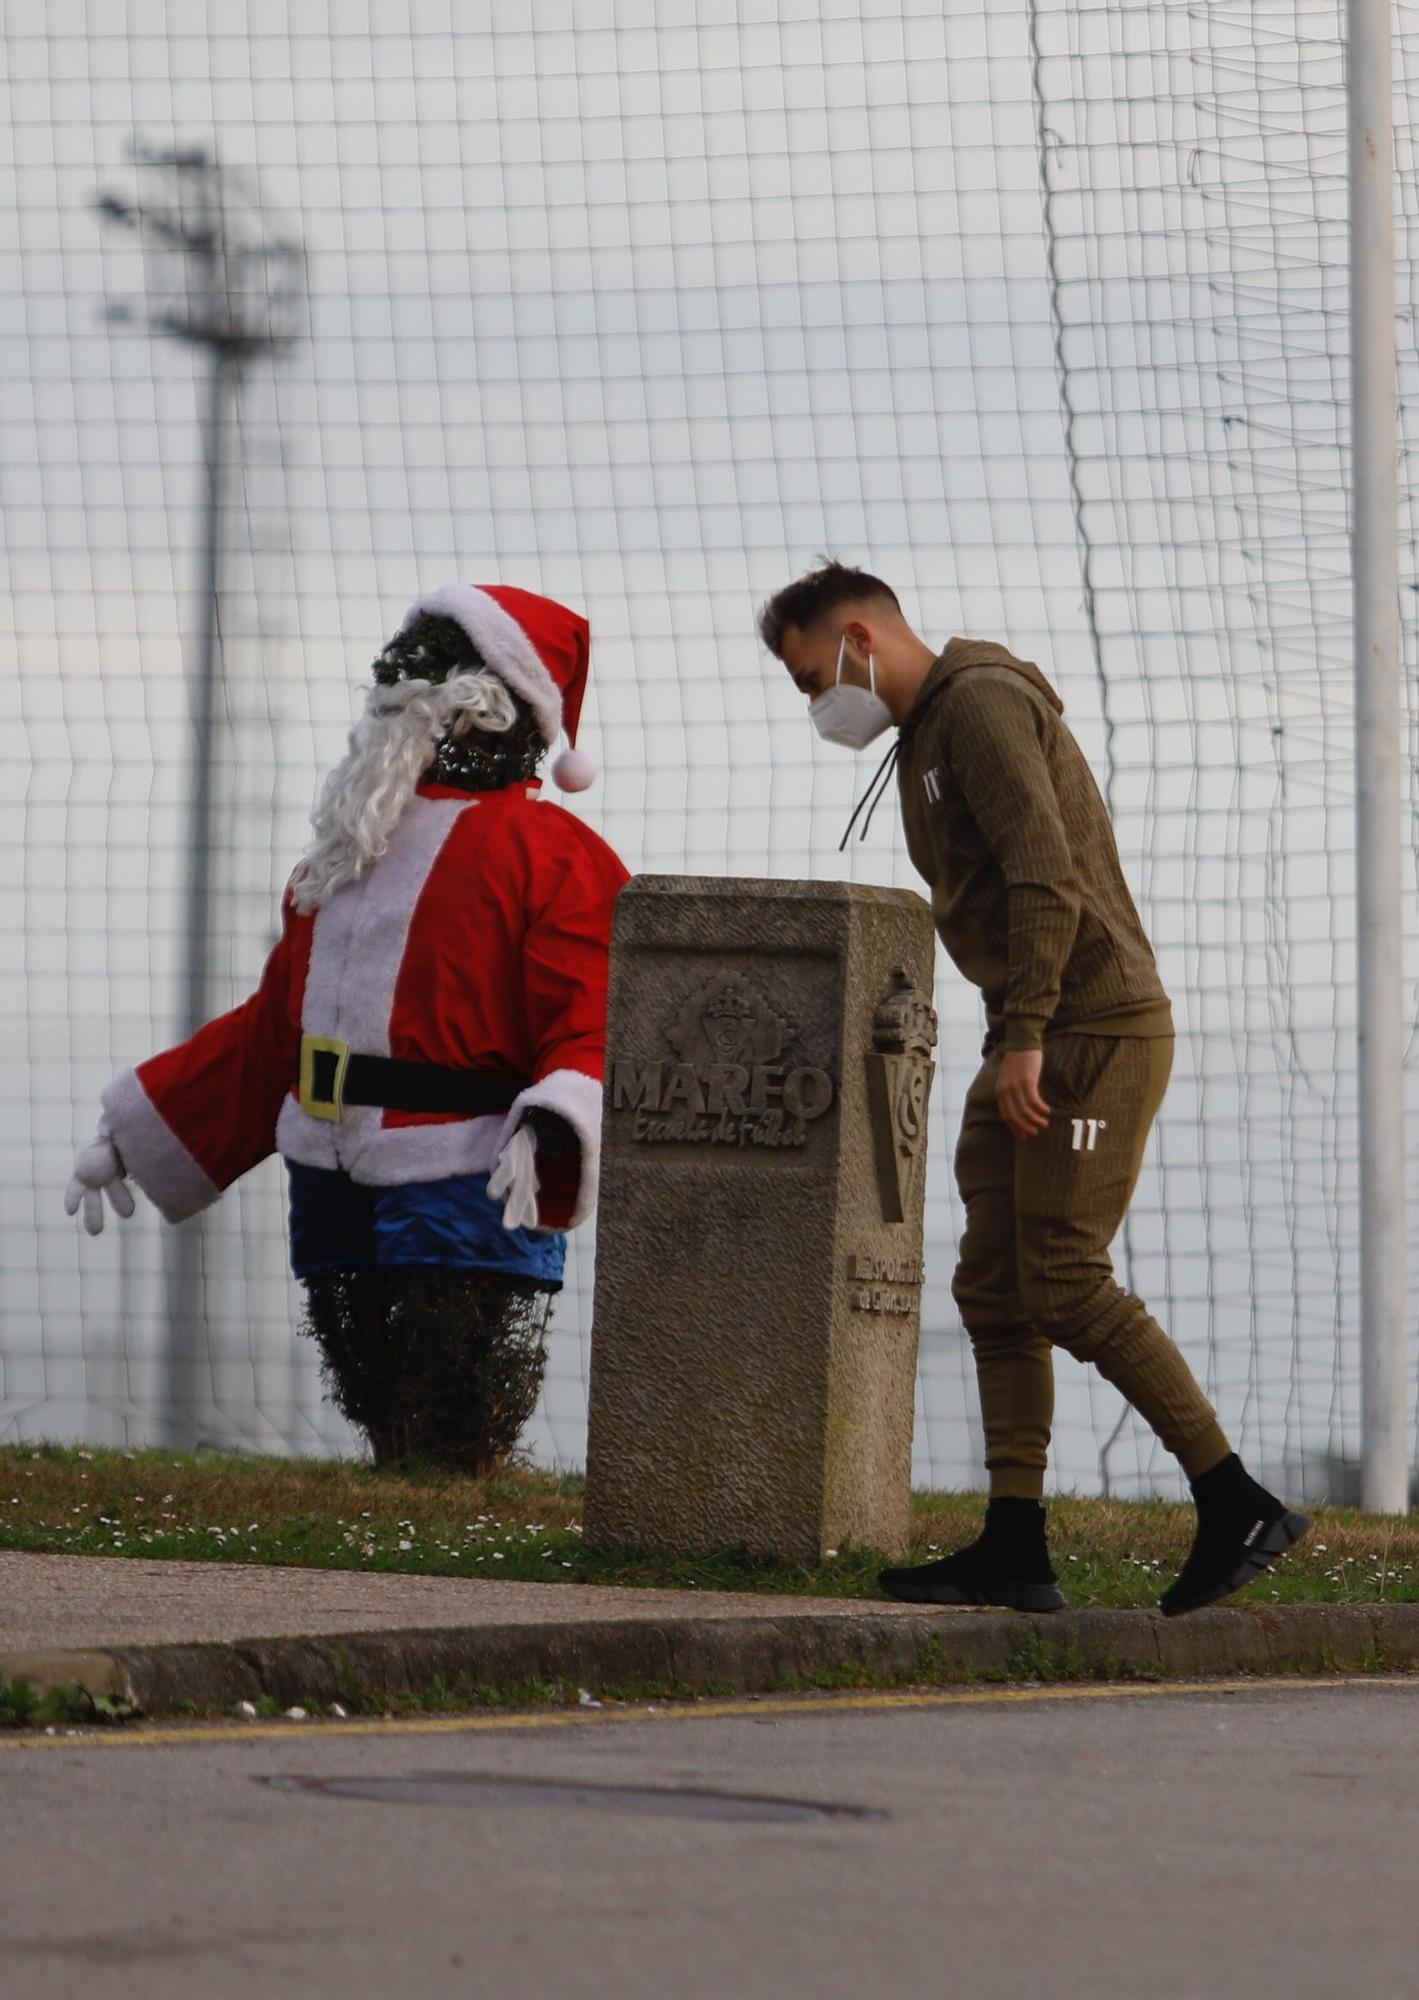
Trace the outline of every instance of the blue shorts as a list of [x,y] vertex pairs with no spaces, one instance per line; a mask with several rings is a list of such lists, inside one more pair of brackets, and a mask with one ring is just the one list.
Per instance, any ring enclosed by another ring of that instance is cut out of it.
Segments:
[[342,1171],[316,1168],[286,1161],[290,1190],[290,1238],[292,1271],[300,1278],[325,1270],[420,1265],[495,1272],[561,1289],[567,1240],[561,1232],[505,1229],[500,1205],[487,1195],[488,1175],[456,1175],[424,1183],[374,1187],[356,1182]]

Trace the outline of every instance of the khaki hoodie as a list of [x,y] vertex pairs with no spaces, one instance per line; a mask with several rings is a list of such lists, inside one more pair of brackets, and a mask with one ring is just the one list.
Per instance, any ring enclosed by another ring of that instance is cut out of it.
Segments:
[[929,887],[938,935],[959,970],[984,993],[991,1045],[1035,1049],[1052,1029],[1158,1038],[1173,1033],[1170,1005],[1123,873],[1107,812],[1084,756],[1063,720],[1063,703],[1038,669],[995,644],[954,638],[934,665],[901,732],[898,779],[908,853]]

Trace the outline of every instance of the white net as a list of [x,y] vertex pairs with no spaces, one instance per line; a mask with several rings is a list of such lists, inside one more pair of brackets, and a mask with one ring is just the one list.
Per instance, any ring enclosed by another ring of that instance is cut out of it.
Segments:
[[[1189,1031],[1160,1137],[1157,1227],[1141,1216],[1129,1235],[1141,1287],[1161,1297],[1246,1449],[1312,1493],[1353,1493],[1358,1437],[1352,720],[1347,514],[1348,336],[1342,8],[1313,0],[1158,14],[1142,5],[1036,6],[1031,15],[1046,235],[1091,643],[1106,720],[1103,776]],[[1398,8],[1400,298],[1413,294],[1414,152],[1402,108],[1412,89],[1416,15]],[[1415,358],[1408,310],[1401,322],[1402,500],[1406,532],[1412,520]],[[1158,1473],[1158,1454],[1129,1417],[1104,1452],[1126,1481]],[[1402,596],[1407,729],[1415,742],[1413,535]],[[1411,756],[1405,888],[1410,1020],[1414,1020],[1415,852]]]
[[[828,548],[888,576],[925,634],[997,637],[1050,672],[1106,790],[1182,1027],[1176,1076],[1119,1260],[1194,1361],[1247,1455],[1313,1493],[1344,1491],[1357,1440],[1344,236],[1340,7],[1297,0],[1189,8],[1047,0],[1021,10],[890,0],[785,8],[776,0],[369,0],[355,8],[214,4],[132,0],[103,31],[81,0],[5,16],[6,233],[0,248],[0,407],[6,595],[13,621],[0,744],[11,960],[0,973],[0,1436],[139,1441],[162,1434],[163,1238],[152,1217],[90,1243],[63,1216],[58,1197],[106,1077],[175,1032],[188,711],[183,641],[194,628],[199,444],[192,350],[101,316],[144,281],[137,250],[93,211],[94,192],[122,179],[129,137],[213,146],[307,242],[310,339],[248,371],[230,433],[221,632],[218,1005],[250,987],[320,771],[337,756],[368,661],[415,593],[451,579],[513,581],[584,606],[596,637],[587,737],[605,775],[581,808],[635,869],[913,881],[889,813],[846,858],[835,847],[862,772],[814,741],[795,695],[755,642],[755,603]],[[204,1228],[198,1423],[211,1442],[288,1450],[348,1449],[296,1333],[275,1164],[232,1192]],[[979,1035],[976,998],[943,968],[916,1468],[923,1484],[974,1485],[979,1461],[972,1371],[947,1287],[958,1225],[948,1153]],[[1171,1490],[1173,1470],[1105,1384],[1062,1362],[1054,1480],[1068,1489]],[[586,1239],[576,1245],[531,1444],[545,1461],[580,1463],[593,1273]],[[1419,182],[1401,119],[1401,299],[1412,291]],[[1416,370],[1405,309],[1402,378],[1405,526],[1412,522]],[[1398,8],[1401,99],[1415,88],[1415,8]],[[1412,690],[1414,549],[1405,547],[1405,656]]]

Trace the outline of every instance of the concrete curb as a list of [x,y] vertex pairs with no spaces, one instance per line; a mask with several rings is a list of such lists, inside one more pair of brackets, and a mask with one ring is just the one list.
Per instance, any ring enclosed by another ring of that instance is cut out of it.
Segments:
[[752,1693],[863,1676],[902,1684],[1008,1678],[1027,1680],[1179,1679],[1419,1669],[1419,1603],[1394,1605],[1251,1607],[1209,1610],[1173,1622],[1144,1611],[1082,1611],[1035,1617],[987,1611],[792,1613],[766,1619],[688,1618],[430,1628],[204,1644],[175,1644],[0,1655],[0,1675],[46,1688],[73,1681],[95,1696],[120,1696],[150,1717],[232,1709],[240,1700],[366,1708],[424,1693],[437,1684],[472,1703],[541,1683],[565,1683],[590,1690],[692,1694]]

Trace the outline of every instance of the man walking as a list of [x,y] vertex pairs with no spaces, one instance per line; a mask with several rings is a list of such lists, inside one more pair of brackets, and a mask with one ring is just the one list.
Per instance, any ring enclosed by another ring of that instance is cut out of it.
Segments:
[[1037,668],[995,644],[953,639],[939,656],[909,627],[893,590],[878,578],[833,561],[782,590],[760,612],[761,636],[809,700],[812,722],[827,741],[860,750],[896,723],[896,767],[907,847],[929,889],[938,934],[955,964],[984,995],[988,1026],[983,1066],[967,1093],[955,1167],[967,1218],[952,1289],[976,1358],[991,1493],[980,1539],[936,1562],[881,1572],[883,1590],[906,1601],[999,1604],[1036,1612],[1064,1605],[1049,1558],[1042,1497],[1053,1410],[1053,1347],[1095,1364],[1152,1427],[1189,1476],[1199,1517],[1191,1553],[1160,1607],[1172,1616],[1218,1601],[1271,1567],[1311,1526],[1247,1474],[1180,1352],[1140,1301],[1116,1284],[1109,1250],[1137,1181],[1147,1137],[1165,1091],[1174,1050],[1170,1003],[1123,875],[1106,809],[1054,691]]

